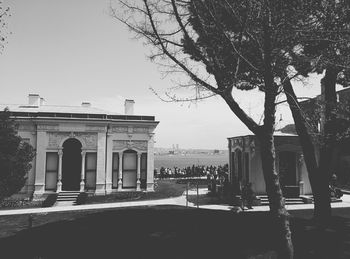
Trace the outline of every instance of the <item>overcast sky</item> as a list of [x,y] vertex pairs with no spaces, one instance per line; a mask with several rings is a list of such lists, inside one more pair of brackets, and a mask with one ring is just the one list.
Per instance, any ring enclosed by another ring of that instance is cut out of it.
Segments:
[[[163,79],[157,66],[149,61],[146,56],[148,47],[133,38],[128,30],[109,15],[109,0],[5,0],[4,5],[10,7],[11,17],[7,18],[9,36],[8,41],[0,57],[0,68],[1,88],[0,103],[26,103],[28,93],[36,93],[45,98],[47,104],[62,105],[80,105],[82,101],[90,101],[93,106],[115,112],[123,113],[124,98],[135,99],[135,114],[154,115],[160,123],[156,131],[156,147],[169,147],[178,143],[180,148],[194,148],[227,149],[227,137],[250,133],[245,126],[237,119],[222,100],[216,97],[196,104],[166,103],[159,100],[148,88],[153,87],[160,94],[173,85],[171,78]],[[240,101],[251,115],[258,120],[261,116],[262,101],[257,92],[237,92]],[[297,88],[302,95],[313,96],[319,92],[319,85]],[[292,122],[284,111],[286,106],[281,106],[277,113],[278,119],[283,112],[283,123]]]

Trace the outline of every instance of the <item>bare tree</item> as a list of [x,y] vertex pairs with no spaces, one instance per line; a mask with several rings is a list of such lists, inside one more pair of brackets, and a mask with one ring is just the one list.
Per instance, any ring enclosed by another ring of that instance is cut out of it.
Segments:
[[4,48],[4,46],[6,42],[7,36],[7,25],[6,18],[10,15],[9,12],[9,7],[4,7],[4,5],[2,1],[0,1],[0,51],[1,53]]
[[[321,83],[322,108],[320,112],[323,120],[323,127],[321,132],[315,132],[315,127],[311,127],[294,91],[292,83],[288,75],[285,78],[283,86],[290,109],[292,113],[303,151],[311,185],[313,192],[315,205],[314,216],[318,225],[322,226],[326,226],[329,221],[331,215],[330,196],[328,187],[332,171],[331,165],[332,153],[335,147],[337,132],[337,110],[336,83],[341,83],[344,87],[348,85],[349,79],[350,65],[348,60],[350,36],[349,9],[349,1],[330,1],[316,0],[310,2],[308,6],[304,9],[305,14],[303,21],[298,37],[298,44],[299,51],[293,55],[293,65],[300,76],[308,76],[309,73],[324,73]],[[321,135],[321,141],[315,141],[315,135]],[[320,146],[319,159],[317,159],[316,151]]]
[[[145,1],[119,1],[119,5],[111,8],[113,16],[124,24],[139,37],[152,47],[150,55],[151,60],[157,62],[166,68],[166,73],[184,73],[189,80],[186,84],[180,84],[181,87],[195,87],[196,93],[201,92],[207,93],[204,97],[213,95],[221,96],[232,111],[260,141],[263,172],[270,205],[271,214],[274,218],[280,235],[279,254],[281,258],[293,258],[293,249],[289,224],[289,215],[285,207],[284,200],[275,166],[274,133],[275,122],[276,98],[282,90],[285,80],[289,81],[301,74],[297,70],[293,73],[288,73],[294,61],[293,55],[298,53],[297,46],[300,39],[294,35],[302,24],[305,14],[303,1],[268,1],[246,0],[235,1],[201,0],[184,1],[166,0],[159,0]],[[258,123],[252,119],[237,101],[233,88],[244,90],[259,88],[264,94],[264,118],[262,124]],[[197,94],[193,99],[197,99],[204,96]],[[177,100],[177,96],[170,96],[172,100]]]

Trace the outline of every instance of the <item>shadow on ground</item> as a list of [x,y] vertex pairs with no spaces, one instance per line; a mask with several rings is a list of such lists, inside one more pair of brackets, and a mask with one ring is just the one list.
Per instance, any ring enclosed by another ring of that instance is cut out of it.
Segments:
[[[279,240],[269,216],[267,212],[247,213],[234,214],[233,212],[198,209],[187,209],[183,207],[171,206],[150,207],[121,209],[96,213],[90,213],[71,220],[63,220],[23,230],[13,236],[0,239],[0,249],[2,258],[126,258],[254,258],[258,255],[269,254],[275,250]],[[350,250],[350,220],[340,217],[335,217],[329,229],[321,233],[314,228],[311,220],[299,217],[292,217],[293,236],[296,252],[296,258],[348,258],[347,254]],[[267,256],[262,258],[275,258]]]

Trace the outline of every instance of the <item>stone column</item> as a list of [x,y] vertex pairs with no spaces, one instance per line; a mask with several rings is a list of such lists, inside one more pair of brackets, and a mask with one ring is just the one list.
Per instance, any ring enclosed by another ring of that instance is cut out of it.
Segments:
[[39,128],[39,125],[37,128],[37,138],[35,164],[35,174],[34,193],[34,197],[35,199],[40,197],[44,194],[45,190],[45,174],[46,154],[47,140],[47,136],[45,131]]
[[62,161],[63,153],[62,149],[59,149],[58,152],[59,159],[58,168],[58,176],[56,192],[58,193],[62,191]]
[[96,187],[95,194],[98,195],[105,195],[105,187],[106,181],[105,183],[106,177],[106,131],[102,131],[104,132],[98,132],[97,151],[97,162],[96,183]]
[[147,181],[146,185],[147,191],[154,191],[154,133],[149,133],[149,139],[147,147]]
[[139,152],[137,154],[137,175],[136,190],[139,191],[141,190],[140,186],[141,182],[140,183],[141,171],[141,154],[143,153]]
[[122,176],[123,174],[122,169],[123,163],[122,165],[123,161],[122,163],[123,159],[123,153],[121,150],[119,153],[119,168],[118,166],[119,170],[118,185],[118,191],[121,191],[122,189]]
[[107,144],[106,151],[107,149],[106,158],[106,194],[108,194],[112,193],[112,173],[113,155],[113,135],[110,131],[110,129],[107,130],[109,131],[107,134]]
[[80,192],[84,192],[85,190],[85,165],[86,151],[82,151],[81,153],[82,157],[81,174],[80,191]]

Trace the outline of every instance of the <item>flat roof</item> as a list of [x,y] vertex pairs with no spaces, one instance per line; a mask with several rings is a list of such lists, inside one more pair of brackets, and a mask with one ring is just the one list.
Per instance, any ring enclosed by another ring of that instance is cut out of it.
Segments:
[[92,107],[78,106],[64,106],[48,105],[34,106],[28,105],[8,104],[0,104],[0,110],[3,111],[7,107],[9,110],[12,117],[19,118],[29,118],[66,119],[86,119],[109,120],[122,120],[145,121],[155,121],[155,116],[135,115],[124,115],[116,113],[108,112],[108,111]]
[[[274,137],[285,136],[295,137],[299,136],[297,134],[289,133],[284,133],[280,131],[275,131],[273,135]],[[227,138],[230,139],[242,137],[250,137],[250,136],[254,137],[256,135],[252,134],[249,134],[245,135],[240,135]]]

